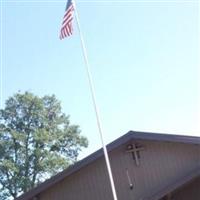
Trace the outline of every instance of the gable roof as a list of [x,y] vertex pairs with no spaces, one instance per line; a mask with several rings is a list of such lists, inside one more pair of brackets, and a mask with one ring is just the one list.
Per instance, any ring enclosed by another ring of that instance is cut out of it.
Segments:
[[[158,141],[167,142],[176,142],[180,143],[193,144],[200,145],[200,137],[179,135],[165,134],[153,133],[147,132],[129,131],[129,132],[107,145],[107,149],[109,153],[111,151],[123,144],[135,139],[144,140]],[[32,198],[38,195],[50,187],[59,182],[71,174],[76,172],[85,166],[93,162],[99,158],[103,156],[103,151],[104,150],[100,149],[98,150],[82,160],[81,160],[68,168],[49,179],[44,182],[35,188],[24,194],[15,199],[18,200],[27,200]]]

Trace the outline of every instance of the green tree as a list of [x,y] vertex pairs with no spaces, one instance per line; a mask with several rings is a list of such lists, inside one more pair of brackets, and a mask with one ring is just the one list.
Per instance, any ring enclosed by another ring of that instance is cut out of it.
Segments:
[[26,192],[37,185],[41,182],[72,164],[76,161],[82,147],[87,147],[88,143],[87,139],[80,135],[80,130],[78,126],[70,124],[69,117],[62,112],[60,103],[54,95],[50,96],[39,97],[29,92],[22,93],[24,94],[18,93],[11,97],[6,101],[5,108],[0,111],[0,199],[5,199],[9,197],[15,198],[20,194]]

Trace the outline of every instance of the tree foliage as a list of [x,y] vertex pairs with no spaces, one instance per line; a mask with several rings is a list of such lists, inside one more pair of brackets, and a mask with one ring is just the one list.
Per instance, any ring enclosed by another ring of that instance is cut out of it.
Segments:
[[5,108],[0,111],[0,199],[5,199],[10,196],[15,198],[20,194],[26,192],[37,185],[41,182],[75,162],[82,147],[87,147],[88,143],[87,139],[80,135],[80,130],[78,126],[70,124],[69,117],[62,112],[60,103],[54,95],[50,96],[39,97],[26,91],[24,94],[18,93],[11,97],[6,101]]

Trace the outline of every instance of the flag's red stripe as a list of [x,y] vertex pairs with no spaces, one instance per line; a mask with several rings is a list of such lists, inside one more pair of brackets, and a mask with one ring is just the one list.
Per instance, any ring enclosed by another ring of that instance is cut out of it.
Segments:
[[69,26],[70,24],[70,35],[72,35],[72,24],[70,22]]
[[67,34],[69,37],[70,35],[70,31],[69,24],[66,28]]
[[63,38],[71,35],[72,33],[72,29],[70,25],[71,24],[67,24],[66,26],[61,29],[61,37],[63,37]]
[[65,11],[64,18],[70,11],[71,13],[74,9],[72,5]]
[[74,9],[72,4],[66,11],[64,15],[64,18],[70,11],[71,13]]
[[64,36],[66,36],[64,37],[69,36],[69,34],[66,26],[64,30]]
[[67,24],[69,20],[73,18],[72,14],[69,14],[71,15],[67,15],[69,16],[63,20],[62,26],[66,26],[64,25]]
[[63,24],[62,28],[66,26],[71,22],[72,22],[73,18],[69,18],[65,23],[66,24]]
[[65,37],[72,35],[72,25],[70,22],[69,24],[61,29],[61,34],[60,38],[63,39]]

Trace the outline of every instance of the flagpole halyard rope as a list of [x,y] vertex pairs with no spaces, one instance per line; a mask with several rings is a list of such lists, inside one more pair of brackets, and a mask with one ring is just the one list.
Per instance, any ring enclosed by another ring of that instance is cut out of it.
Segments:
[[102,145],[103,147],[104,155],[108,172],[109,177],[112,191],[113,197],[114,200],[117,200],[117,196],[114,182],[112,172],[108,155],[107,149],[104,143],[103,133],[102,131],[102,127],[99,115],[99,111],[97,106],[95,93],[94,90],[94,86],[90,69],[88,59],[87,53],[86,49],[85,44],[81,30],[80,25],[79,17],[76,6],[75,2],[74,0],[71,2],[73,2],[75,14],[77,24],[80,37],[82,49],[83,54],[85,63],[86,70],[90,88],[91,94],[96,116],[97,123],[101,140]]

